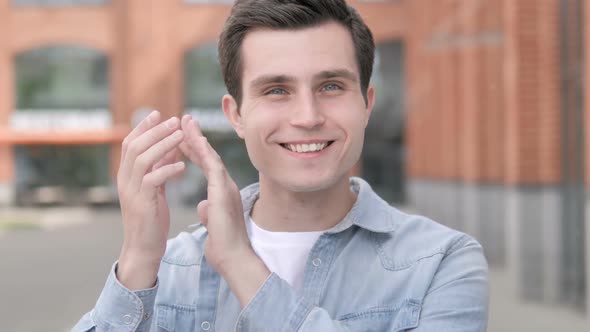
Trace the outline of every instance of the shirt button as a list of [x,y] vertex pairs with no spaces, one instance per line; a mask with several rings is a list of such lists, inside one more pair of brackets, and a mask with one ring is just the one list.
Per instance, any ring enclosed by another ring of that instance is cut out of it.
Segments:
[[145,313],[143,318],[145,319],[143,320],[148,320],[149,318],[149,313]]
[[312,263],[315,267],[319,267],[322,263],[321,259],[319,258],[315,258],[312,262]]
[[131,315],[127,315],[129,314],[123,316],[123,320],[124,324],[129,325],[132,323],[132,319]]
[[201,325],[201,329],[205,331],[208,331],[210,328],[211,327],[209,322],[207,321],[203,321]]

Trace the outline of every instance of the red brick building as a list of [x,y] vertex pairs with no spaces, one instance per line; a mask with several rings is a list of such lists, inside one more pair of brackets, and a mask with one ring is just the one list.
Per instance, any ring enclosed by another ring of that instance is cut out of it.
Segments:
[[[590,223],[586,213],[585,189],[590,183],[590,136],[583,130],[590,123],[589,84],[584,83],[590,72],[590,7],[580,0],[396,0],[390,1],[351,1],[367,21],[379,44],[394,41],[402,43],[405,79],[404,99],[407,190],[410,204],[435,219],[474,235],[482,242],[492,263],[506,264],[514,274],[514,281],[520,293],[529,298],[553,302],[564,302],[583,307],[590,295]],[[192,49],[215,42],[229,9],[227,4],[199,4],[195,1],[169,0],[111,0],[99,5],[20,6],[9,0],[0,0],[0,199],[10,201],[17,166],[13,150],[20,145],[110,144],[111,175],[118,163],[120,141],[129,130],[133,112],[147,106],[159,109],[167,115],[178,115],[186,110],[184,56]],[[113,124],[101,129],[46,131],[15,128],[10,120],[17,108],[15,58],[32,50],[55,45],[72,45],[94,49],[108,59],[109,113]]]
[[519,292],[527,298],[584,306],[584,292],[588,292],[590,223],[585,215],[586,206],[585,191],[590,179],[588,154],[590,143],[584,129],[590,119],[587,98],[590,87],[584,80],[588,73],[590,7],[582,1],[538,0],[499,1],[457,0],[432,1],[415,0],[405,2],[410,24],[404,37],[407,45],[408,96],[406,129],[408,185],[412,204],[437,220],[477,236],[483,244],[491,263],[502,262],[511,267],[519,286]]

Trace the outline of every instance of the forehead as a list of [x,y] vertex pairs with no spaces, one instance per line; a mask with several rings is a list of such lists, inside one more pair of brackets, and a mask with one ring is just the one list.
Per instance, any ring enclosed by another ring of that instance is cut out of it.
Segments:
[[243,82],[247,83],[260,75],[287,75],[301,79],[309,78],[320,72],[337,68],[347,68],[358,76],[354,45],[349,31],[343,26],[334,22],[329,22],[313,27],[291,30],[283,29],[279,30],[267,29],[259,29],[249,32],[243,40],[241,51],[243,76]]

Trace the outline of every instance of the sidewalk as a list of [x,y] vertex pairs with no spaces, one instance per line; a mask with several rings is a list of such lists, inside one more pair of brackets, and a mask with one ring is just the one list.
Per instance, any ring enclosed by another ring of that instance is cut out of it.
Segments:
[[0,207],[0,235],[7,232],[7,229],[34,229],[53,230],[59,228],[82,224],[91,222],[94,217],[92,209],[87,207],[21,207],[17,208],[13,207]]
[[566,307],[560,307],[522,301],[511,293],[511,282],[508,274],[505,270],[498,268],[491,268],[491,291],[490,318],[488,328],[488,332],[510,332],[514,331],[523,332],[553,332],[557,331],[572,332],[585,332],[590,331],[590,318],[586,318],[582,312],[577,312],[573,309]]

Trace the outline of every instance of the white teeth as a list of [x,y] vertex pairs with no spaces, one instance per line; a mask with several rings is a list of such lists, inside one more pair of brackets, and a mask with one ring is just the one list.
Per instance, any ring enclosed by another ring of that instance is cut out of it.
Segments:
[[314,143],[310,144],[285,144],[284,146],[288,148],[288,149],[292,151],[301,153],[310,152],[315,152],[323,150],[328,144],[329,143]]

